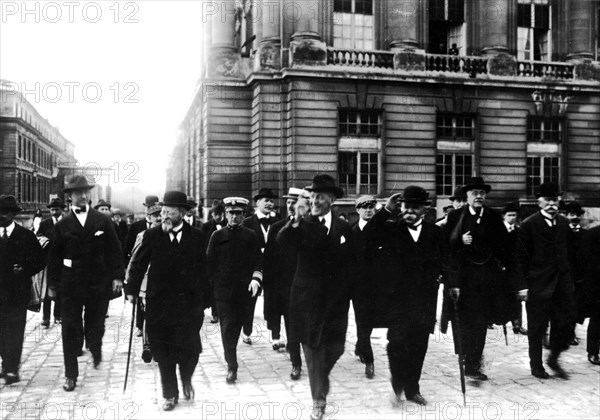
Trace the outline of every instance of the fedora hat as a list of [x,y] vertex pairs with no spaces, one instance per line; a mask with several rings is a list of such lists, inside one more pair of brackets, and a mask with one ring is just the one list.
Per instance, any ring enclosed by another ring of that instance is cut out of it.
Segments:
[[211,212],[214,214],[221,214],[225,212],[225,207],[222,200],[214,199],[211,208]]
[[70,179],[68,183],[63,190],[64,193],[69,193],[75,190],[82,190],[94,188],[95,184],[89,184],[87,178],[82,175],[73,175]]
[[163,201],[158,204],[162,206],[180,207],[184,208],[189,211],[192,207],[187,201],[187,196],[185,193],[178,191],[166,191],[163,197]]
[[407,186],[404,190],[400,199],[400,201],[404,202],[418,204],[429,205],[432,203],[429,199],[429,194],[426,190],[421,187],[417,186]]
[[279,197],[269,188],[261,188],[258,193],[252,198],[255,202],[263,198],[277,199]]
[[517,214],[520,210],[520,206],[515,202],[509,202],[505,204],[501,211],[501,214],[505,214],[509,212],[517,212]]
[[108,202],[103,199],[100,199],[97,203],[93,208],[97,210],[100,207],[105,206],[111,209],[112,205]]
[[557,183],[553,182],[546,182],[542,184],[541,184],[538,189],[538,194],[537,192],[536,197],[557,197],[562,194],[559,187]]
[[158,196],[154,195],[146,195],[144,203],[141,204],[146,207],[152,206],[159,202],[160,201]]
[[226,210],[241,211],[245,211],[247,207],[249,204],[249,200],[244,198],[238,197],[228,197],[223,199],[224,206]]
[[46,207],[48,208],[59,207],[64,209],[66,206],[66,205],[61,198],[53,198],[50,202]]
[[17,213],[21,211],[22,209],[17,205],[17,201],[13,195],[0,195],[0,211],[7,212],[12,212]]
[[574,201],[567,204],[566,203],[565,209],[566,213],[572,213],[578,215],[576,216],[580,216],[585,213],[580,203],[576,201]]
[[449,197],[450,202],[451,201],[458,200],[466,200],[466,197],[465,192],[464,194],[462,190],[463,189],[462,185],[461,187],[456,187],[452,196]]
[[482,177],[472,177],[467,184],[462,187],[462,192],[466,197],[467,192],[474,189],[480,189],[485,190],[487,194],[488,193],[490,192],[492,188],[490,185],[486,184],[485,183]]
[[314,192],[325,192],[334,194],[338,198],[342,198],[344,194],[342,189],[335,185],[335,180],[330,175],[326,174],[318,174],[313,178],[312,185],[305,188],[307,191]]
[[192,196],[187,196],[186,203],[192,207],[190,208],[194,208],[197,207],[198,203],[196,202],[194,197]]

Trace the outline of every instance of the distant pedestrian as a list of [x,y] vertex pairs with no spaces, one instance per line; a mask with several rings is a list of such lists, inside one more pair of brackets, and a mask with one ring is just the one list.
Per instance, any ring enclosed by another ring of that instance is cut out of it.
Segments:
[[[227,221],[225,215],[225,208],[222,200],[214,200],[210,212],[210,218],[207,222],[203,224],[203,232],[205,233],[207,241],[210,241],[210,238],[214,232],[227,226]],[[214,298],[214,294],[211,287],[211,323],[215,324],[218,323],[218,310],[216,302]]]

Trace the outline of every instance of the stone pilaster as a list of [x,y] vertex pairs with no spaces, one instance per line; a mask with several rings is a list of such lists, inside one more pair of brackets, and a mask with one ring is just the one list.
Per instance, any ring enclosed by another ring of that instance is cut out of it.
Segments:
[[[319,11],[321,6],[319,1],[315,0],[303,0],[294,3],[294,8],[295,30],[291,37],[290,48],[290,60],[292,67],[294,64],[305,65],[327,65],[327,49],[325,44],[322,40],[321,34],[319,34]],[[289,8],[285,8],[288,12],[284,13],[284,18],[289,15]]]
[[215,4],[210,16],[212,32],[212,42],[209,54],[208,73],[210,77],[238,77],[241,73],[241,54],[236,50],[235,41],[235,28],[236,6],[235,0],[223,0]]
[[595,13],[596,2],[583,0],[569,0],[569,11],[568,50],[570,52],[567,56],[568,61],[573,61],[589,59],[593,59],[593,17]]
[[483,28],[482,51],[485,55],[509,54],[508,37],[508,13],[510,0],[480,0],[480,5],[479,9],[480,11],[479,21]]

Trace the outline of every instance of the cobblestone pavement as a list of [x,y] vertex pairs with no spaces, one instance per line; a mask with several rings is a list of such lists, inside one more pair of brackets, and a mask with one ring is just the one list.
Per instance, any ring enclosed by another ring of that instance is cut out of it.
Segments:
[[[0,419],[178,419],[182,418],[223,419],[309,419],[311,399],[306,371],[299,381],[291,381],[289,356],[285,351],[273,352],[262,316],[262,297],[257,305],[253,345],[238,344],[239,369],[237,385],[229,385],[225,383],[226,370],[218,326],[210,323],[208,312],[201,332],[204,349],[193,379],[196,395],[195,401],[180,401],[175,410],[169,413],[160,411],[161,395],[159,372],[156,363],[146,364],[141,360],[141,339],[134,337],[132,362],[126,393],[123,389],[132,306],[120,300],[111,302],[103,348],[103,363],[95,371],[89,351],[79,358],[80,376],[76,390],[71,393],[63,392],[64,373],[59,324],[45,330],[40,327],[41,315],[29,312],[21,371],[21,382],[10,386],[0,385]],[[467,380],[467,405],[463,407],[456,357],[453,352],[452,337],[438,332],[431,335],[421,381],[421,392],[429,401],[429,406],[421,407],[408,402],[393,405],[386,351],[385,329],[376,329],[372,336],[375,359],[376,377],[370,380],[364,376],[364,366],[354,357],[355,327],[351,312],[345,352],[331,373],[331,389],[326,419],[375,419],[379,418],[410,419],[507,419],[600,418],[600,367],[589,364],[585,350],[585,327],[578,326],[577,333],[582,343],[563,354],[562,361],[571,376],[570,381],[553,378],[543,381],[530,376],[527,353],[527,337],[513,334],[509,325],[507,347],[500,326],[488,331],[485,369],[491,380],[481,384]]]

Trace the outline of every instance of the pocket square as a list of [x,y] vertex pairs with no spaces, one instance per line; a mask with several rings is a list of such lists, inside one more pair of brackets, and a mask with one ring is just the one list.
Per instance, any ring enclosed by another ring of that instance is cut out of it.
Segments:
[[98,236],[100,236],[104,234],[104,231],[98,231],[93,235]]
[[346,241],[345,237],[342,235],[340,238],[340,244],[344,244]]

